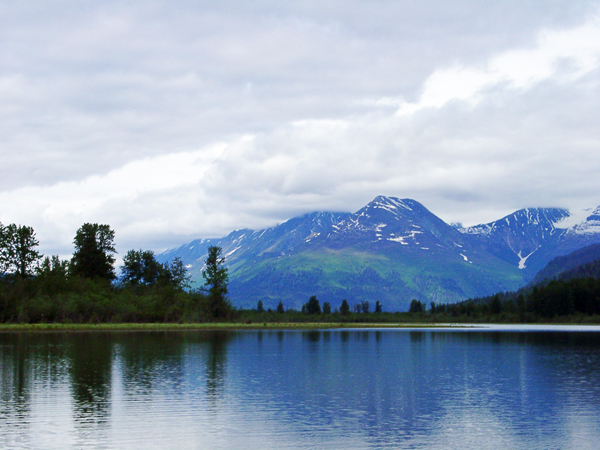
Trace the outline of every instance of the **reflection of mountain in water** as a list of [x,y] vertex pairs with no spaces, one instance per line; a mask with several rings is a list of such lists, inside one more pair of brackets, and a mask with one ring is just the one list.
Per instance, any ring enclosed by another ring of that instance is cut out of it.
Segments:
[[[399,447],[456,448],[479,448],[490,440],[510,447],[567,447],[571,444],[600,440],[597,406],[600,402],[600,344],[598,334],[587,333],[401,330],[315,330],[303,331],[84,333],[0,335],[0,448],[10,447],[17,440],[27,447],[40,447],[28,440],[40,435],[49,440],[65,434],[74,447],[89,445],[108,448],[147,447],[207,448],[326,447],[395,448]],[[67,428],[50,428],[69,423]]]
[[[409,439],[429,433],[438,427],[463,427],[454,419],[466,411],[517,434],[548,421],[561,421],[566,404],[578,403],[594,410],[600,401],[600,390],[589,386],[600,386],[600,363],[597,335],[581,333],[522,333],[359,331],[314,331],[284,334],[266,333],[259,348],[251,335],[244,336],[242,349],[235,350],[244,360],[235,362],[243,372],[236,384],[241,383],[236,394],[253,410],[263,405],[277,412],[276,422],[296,425],[300,432],[315,433],[333,429],[341,423],[349,423],[372,440],[371,444]],[[589,384],[582,390],[580,377],[584,377]],[[246,386],[242,380],[253,380]]]

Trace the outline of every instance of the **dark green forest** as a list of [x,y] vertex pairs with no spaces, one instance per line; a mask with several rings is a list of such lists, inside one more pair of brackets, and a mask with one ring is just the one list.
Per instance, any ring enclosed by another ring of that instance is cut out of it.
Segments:
[[491,321],[502,322],[528,323],[533,322],[581,322],[600,323],[600,259],[558,273],[551,278],[547,278],[514,292],[506,292],[487,297],[472,299],[449,305],[431,305],[430,313],[438,318],[442,315],[454,317],[458,316],[476,319],[486,318]]
[[159,263],[151,250],[131,250],[124,256],[121,276],[117,277],[114,267],[115,258],[114,231],[107,225],[86,223],[79,228],[73,240],[74,250],[71,260],[60,260],[58,256],[44,257],[36,249],[39,244],[32,227],[0,224],[0,323],[79,323],[200,322],[231,319],[235,312],[227,298],[227,270],[223,265],[224,259],[219,256],[220,249],[215,248],[207,260],[206,286],[199,290],[189,290],[186,269],[178,258],[168,263]]

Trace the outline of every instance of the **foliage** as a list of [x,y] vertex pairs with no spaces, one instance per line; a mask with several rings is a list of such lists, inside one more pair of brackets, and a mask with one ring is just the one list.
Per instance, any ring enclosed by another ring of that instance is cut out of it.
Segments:
[[108,225],[85,223],[77,231],[74,241],[75,250],[71,261],[70,270],[70,274],[90,278],[98,278],[108,280],[112,280],[116,279],[115,271],[113,266],[115,259],[113,255],[116,251],[114,245],[114,239],[115,233]]
[[32,227],[12,224],[5,226],[0,223],[0,274],[12,273],[22,277],[32,276],[35,272],[36,266],[42,256],[35,248],[40,244]]
[[171,263],[160,263],[156,259],[152,250],[129,250],[123,259],[123,263],[121,279],[123,283],[135,286],[148,286],[156,284],[166,284],[175,286],[179,288],[189,287],[189,277],[183,264],[180,258],[175,258]]
[[227,317],[231,310],[231,306],[226,296],[228,289],[228,269],[224,266],[225,262],[225,258],[222,254],[222,248],[215,246],[211,246],[208,250],[208,255],[205,261],[205,268],[203,271],[203,276],[205,280],[205,289],[208,293],[210,315],[215,318],[222,318]]
[[321,308],[320,303],[316,296],[314,295],[310,297],[308,301],[303,308],[303,309],[306,313],[310,315],[321,314]]
[[36,280],[39,290],[49,295],[54,295],[60,292],[65,292],[69,290],[68,277],[68,273],[69,265],[68,261],[61,261],[57,255],[52,255],[54,256],[44,258],[37,270],[37,275]]
[[417,299],[413,299],[410,304],[409,311],[411,313],[420,313],[425,311],[425,307],[423,303]]
[[276,308],[277,313],[282,314],[285,312],[284,309],[283,302],[281,301],[280,300],[277,306],[277,310]]
[[187,271],[180,257],[175,257],[171,262],[163,263],[163,268],[159,281],[181,288],[181,289],[190,287],[190,277],[187,273]]
[[123,259],[123,263],[121,279],[122,282],[133,285],[151,285],[157,282],[163,266],[155,259],[154,254],[151,250],[129,250]]

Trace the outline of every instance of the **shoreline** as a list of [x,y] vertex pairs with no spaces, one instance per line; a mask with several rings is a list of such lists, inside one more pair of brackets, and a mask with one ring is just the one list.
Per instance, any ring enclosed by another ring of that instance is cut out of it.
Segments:
[[162,323],[128,323],[76,324],[51,323],[41,324],[0,324],[0,333],[75,332],[137,332],[168,331],[245,331],[268,330],[272,331],[299,330],[366,329],[440,329],[444,328],[459,329],[485,329],[496,327],[508,330],[512,327],[536,328],[541,329],[549,327],[556,328],[568,328],[576,326],[584,329],[588,327],[593,328],[599,326],[595,324],[520,324],[466,323],[356,323],[334,322],[305,322],[301,323],[287,322],[271,322],[247,324],[224,322],[216,322],[212,323],[186,323],[182,324]]
[[53,323],[39,324],[0,324],[0,333],[15,332],[61,332],[96,331],[101,332],[122,331],[126,332],[135,331],[186,331],[245,330],[304,330],[337,329],[386,328],[392,329],[397,328],[446,328],[450,327],[457,328],[474,327],[478,325],[462,324],[390,323],[354,323],[332,322],[306,322],[302,323],[286,322],[271,322],[246,324],[225,322],[221,323],[187,323],[181,324],[159,323],[73,324]]

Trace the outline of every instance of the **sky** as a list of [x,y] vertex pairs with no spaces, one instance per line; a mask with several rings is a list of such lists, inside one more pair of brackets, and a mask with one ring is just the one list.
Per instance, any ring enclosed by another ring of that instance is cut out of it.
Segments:
[[20,1],[0,0],[0,222],[33,226],[43,254],[71,255],[76,231],[85,222],[110,224],[119,255],[134,248],[162,251],[199,238],[222,237],[240,228],[263,229],[312,211],[355,212],[378,195],[415,199],[447,222],[468,225],[491,222],[524,207],[592,208],[600,205],[600,1],[557,0],[439,1],[312,1],[292,2],[252,1]]

